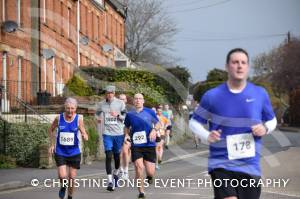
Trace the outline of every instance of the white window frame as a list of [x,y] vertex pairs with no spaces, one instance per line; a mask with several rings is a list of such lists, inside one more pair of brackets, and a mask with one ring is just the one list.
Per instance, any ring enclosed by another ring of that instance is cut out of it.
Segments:
[[4,22],[6,19],[6,0],[2,0],[2,21]]
[[43,0],[43,23],[46,23],[46,2],[47,4],[46,0]]
[[53,57],[52,60],[52,80],[53,82],[52,83],[53,87],[52,85],[53,91],[53,95],[55,98],[56,94],[56,85],[57,87],[56,82],[56,70],[55,57]]
[[21,0],[16,0],[17,2],[17,21],[18,27],[21,27]]
[[20,100],[22,97],[22,57],[20,56],[18,56],[18,62],[17,60],[18,66],[18,86],[17,95]]

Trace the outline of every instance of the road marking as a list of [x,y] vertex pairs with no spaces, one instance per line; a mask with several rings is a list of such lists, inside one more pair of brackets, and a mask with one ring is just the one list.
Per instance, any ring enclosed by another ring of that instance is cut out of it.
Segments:
[[171,158],[165,161],[163,161],[163,164],[174,162],[176,161],[185,159],[194,157],[200,155],[208,154],[209,151],[207,150],[203,150],[205,151],[195,152],[197,153],[186,154],[181,156],[177,156],[173,158]]
[[[160,195],[170,195],[185,196],[197,196],[199,198],[211,198],[211,196],[209,195],[203,195],[203,192],[202,194],[192,193],[176,193],[172,192],[174,193],[157,193]],[[154,195],[152,192],[151,195]]]
[[[44,185],[44,181],[45,179],[40,181],[40,185],[39,185],[35,187],[32,186],[27,184],[26,186],[25,184],[26,187],[14,189],[1,191],[0,194],[0,195],[13,193],[23,191],[27,191],[36,189],[40,189],[47,188]],[[95,176],[101,176],[105,174],[106,174],[104,170],[101,170],[103,171],[97,173],[84,175],[77,176],[78,179],[91,178]]]
[[197,176],[201,176],[200,175],[204,174],[204,176],[208,176],[208,173],[206,169],[205,171],[199,172],[192,174],[189,175],[185,177],[190,178]]
[[298,194],[294,195],[296,194],[284,193],[276,191],[263,190],[262,192],[267,193],[275,194],[284,196],[295,197],[300,198],[300,194]]

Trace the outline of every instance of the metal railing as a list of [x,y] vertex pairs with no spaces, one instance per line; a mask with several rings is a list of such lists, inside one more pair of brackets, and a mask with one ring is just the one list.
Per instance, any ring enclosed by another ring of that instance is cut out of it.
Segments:
[[24,82],[12,81],[2,81],[0,85],[0,117],[4,120],[10,123],[20,123],[18,122],[33,123],[40,122],[44,123],[48,123],[51,121],[46,117],[33,108],[33,104],[34,105],[38,104],[38,96],[33,96],[29,94],[32,94],[31,89],[27,89],[27,86],[30,85],[30,88],[34,88],[36,82],[30,82],[22,81]]

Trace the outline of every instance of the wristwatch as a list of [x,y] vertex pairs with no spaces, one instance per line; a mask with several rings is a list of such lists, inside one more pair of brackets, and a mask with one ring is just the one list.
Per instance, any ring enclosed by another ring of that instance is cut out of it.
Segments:
[[268,134],[269,130],[265,123],[263,123],[263,125],[266,130],[266,134]]

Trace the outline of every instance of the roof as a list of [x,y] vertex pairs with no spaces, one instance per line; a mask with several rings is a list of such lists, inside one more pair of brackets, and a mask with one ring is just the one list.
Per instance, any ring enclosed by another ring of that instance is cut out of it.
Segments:
[[121,1],[115,0],[107,0],[107,2],[109,2],[116,10],[122,17],[126,18],[127,14],[127,6],[120,2]]

